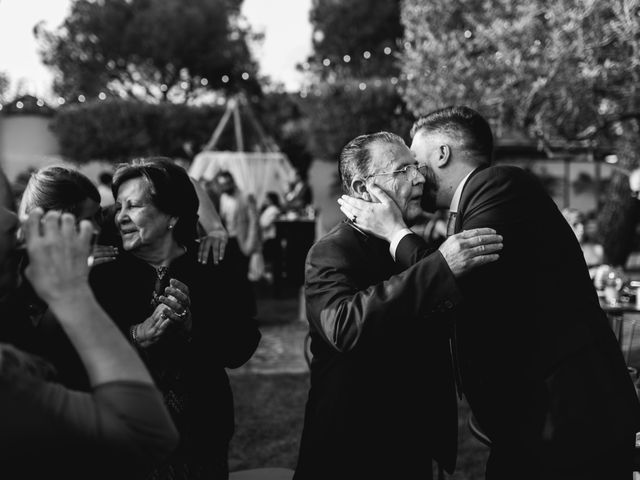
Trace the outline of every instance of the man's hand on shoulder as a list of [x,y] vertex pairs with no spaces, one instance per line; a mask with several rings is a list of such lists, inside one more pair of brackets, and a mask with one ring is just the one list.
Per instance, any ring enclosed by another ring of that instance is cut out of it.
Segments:
[[369,192],[375,201],[370,202],[347,195],[343,195],[338,201],[341,210],[345,215],[349,219],[361,229],[385,240],[390,242],[396,233],[407,228],[398,205],[380,188],[375,185],[372,185]]
[[458,233],[449,237],[439,248],[440,253],[442,254],[453,274],[457,278],[478,267],[498,260],[499,256],[498,252],[503,249],[502,236],[498,235],[495,230],[488,228],[479,228]]

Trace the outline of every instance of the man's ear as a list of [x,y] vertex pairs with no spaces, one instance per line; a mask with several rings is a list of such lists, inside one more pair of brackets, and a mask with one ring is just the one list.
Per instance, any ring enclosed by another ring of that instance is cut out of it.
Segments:
[[351,187],[356,196],[366,201],[371,201],[371,196],[367,188],[365,180],[357,178],[352,181]]
[[441,168],[446,166],[449,162],[451,157],[451,150],[450,146],[445,144],[446,145],[440,145],[439,150],[439,155],[437,161],[437,166]]

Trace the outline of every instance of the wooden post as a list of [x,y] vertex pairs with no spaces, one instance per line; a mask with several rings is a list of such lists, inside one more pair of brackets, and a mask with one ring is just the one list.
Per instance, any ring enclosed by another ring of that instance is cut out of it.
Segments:
[[207,143],[203,148],[204,151],[208,151],[214,149],[218,141],[221,134],[225,127],[236,104],[236,100],[232,98],[228,100],[228,102],[224,114],[213,133],[210,139]]
[[244,151],[244,145],[242,131],[241,119],[240,115],[239,102],[234,102],[234,107],[233,111],[234,117],[234,126],[236,141],[236,147],[238,152]]

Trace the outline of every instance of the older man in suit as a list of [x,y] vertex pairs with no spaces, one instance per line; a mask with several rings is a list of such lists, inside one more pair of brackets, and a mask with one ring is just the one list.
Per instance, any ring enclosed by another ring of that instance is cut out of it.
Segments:
[[[453,470],[456,456],[457,414],[448,338],[449,325],[446,315],[461,299],[456,280],[476,267],[496,260],[501,238],[491,229],[480,229],[453,236],[431,255],[400,273],[391,255],[389,243],[367,234],[358,228],[358,219],[350,217],[317,242],[307,256],[305,294],[311,338],[311,387],[307,404],[299,458],[295,479],[424,478],[431,479],[432,457],[449,471]],[[368,190],[375,178],[400,207],[404,219],[410,225],[422,212],[420,201],[425,178],[409,149],[398,135],[382,132],[358,137],[344,147],[339,161],[343,190],[367,201],[373,200]]]
[[[464,391],[479,424],[493,442],[486,474],[489,479],[630,479],[635,432],[640,430],[640,407],[618,346],[599,303],[577,239],[551,198],[531,175],[513,166],[492,166],[493,138],[489,125],[481,115],[468,107],[448,107],[418,119],[412,130],[412,152],[427,168],[426,203],[450,210],[450,232],[490,226],[503,236],[505,247],[499,260],[470,273],[458,282],[464,302],[455,309],[453,335]],[[345,198],[343,211],[357,216],[360,227],[391,238],[405,227],[396,206],[373,186],[372,192],[382,198],[381,204],[368,204]],[[397,267],[410,268],[428,252],[424,243],[416,235],[406,234],[399,240],[395,255]]]

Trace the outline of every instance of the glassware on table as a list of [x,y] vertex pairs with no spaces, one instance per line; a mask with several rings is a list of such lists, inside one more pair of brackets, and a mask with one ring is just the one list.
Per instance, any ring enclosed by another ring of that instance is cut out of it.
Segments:
[[624,284],[624,276],[620,270],[616,268],[610,268],[605,274],[602,280],[602,284],[604,292],[604,299],[607,304],[613,306],[618,303],[620,292]]

